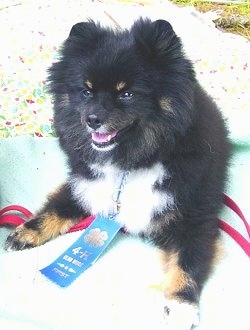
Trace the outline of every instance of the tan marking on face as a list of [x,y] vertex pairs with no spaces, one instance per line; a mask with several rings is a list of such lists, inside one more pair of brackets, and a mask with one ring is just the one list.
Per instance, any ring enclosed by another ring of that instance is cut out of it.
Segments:
[[173,114],[174,112],[171,104],[171,100],[165,97],[161,97],[159,100],[159,104],[161,108],[165,111]]
[[86,86],[90,89],[93,89],[93,86],[92,82],[91,82],[88,80],[85,81]]
[[168,254],[160,250],[160,258],[162,263],[164,275],[163,282],[163,290],[164,294],[167,299],[173,299],[180,300],[178,293],[186,287],[190,287],[191,286],[196,287],[196,283],[192,279],[178,264],[178,253],[170,253]]
[[126,83],[122,81],[120,83],[119,81],[116,85],[116,90],[120,92],[121,91],[126,87]]

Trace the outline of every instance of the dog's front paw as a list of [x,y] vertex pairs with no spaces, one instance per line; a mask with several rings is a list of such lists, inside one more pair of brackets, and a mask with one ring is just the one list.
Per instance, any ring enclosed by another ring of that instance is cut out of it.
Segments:
[[26,228],[25,225],[20,225],[22,226],[19,226],[8,236],[5,244],[5,248],[7,251],[22,250],[26,248],[30,248],[39,245],[38,242],[39,240],[37,231],[35,231],[31,229]]
[[54,213],[47,213],[36,217],[28,221],[22,225],[17,227],[15,231],[11,233],[8,237],[4,248],[8,251],[19,250],[30,248],[41,245],[58,236],[67,232],[68,230],[74,223],[72,220],[59,217],[59,216]]
[[199,318],[198,307],[195,305],[190,304],[185,302],[180,302],[176,300],[167,300],[166,304],[164,308],[164,314],[167,325],[167,329],[170,330],[189,330],[193,328],[191,327],[198,325],[199,323]]

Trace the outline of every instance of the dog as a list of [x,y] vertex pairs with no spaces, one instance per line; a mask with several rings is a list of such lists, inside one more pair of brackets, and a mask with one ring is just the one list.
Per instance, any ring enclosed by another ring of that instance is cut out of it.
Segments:
[[181,39],[177,36],[169,22],[162,20],[153,21],[139,18],[130,29],[113,30],[91,20],[75,24],[72,28],[68,37],[62,46],[60,59],[49,68],[49,87],[54,99],[54,123],[61,147],[67,155],[71,171],[66,182],[53,193],[34,217],[10,234],[6,242],[6,250],[21,250],[42,244],[62,234],[84,217],[101,213],[108,217],[116,206],[113,197],[121,183],[121,177],[126,173],[126,180],[121,191],[116,220],[130,233],[153,243],[161,252],[164,276],[165,315],[170,329],[186,330],[198,323],[198,307],[201,290],[211,271],[216,251],[219,235],[217,215],[223,205],[223,192],[226,182],[231,149],[226,125],[215,103],[197,81],[191,61],[184,54]]

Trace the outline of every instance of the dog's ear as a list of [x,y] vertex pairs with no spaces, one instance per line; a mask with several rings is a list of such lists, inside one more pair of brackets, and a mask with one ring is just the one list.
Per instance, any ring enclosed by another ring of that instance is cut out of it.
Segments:
[[175,33],[170,23],[164,20],[159,20],[152,22],[148,19],[140,19],[132,26],[132,32],[134,36],[136,46],[137,46],[143,55],[147,57],[149,60],[154,61],[164,60],[167,56],[169,58],[173,55],[179,53],[181,46],[180,40]]
[[71,29],[69,36],[67,40],[69,42],[71,41],[75,43],[79,43],[79,45],[84,46],[88,48],[94,48],[100,38],[103,37],[106,32],[106,30],[102,28],[101,27],[99,23],[95,23],[94,21],[90,20],[86,22],[81,22],[74,25]]
[[90,21],[84,22],[76,23],[71,29],[69,36],[70,37],[82,37],[95,34],[100,27],[100,26],[93,21],[92,20],[88,20]]

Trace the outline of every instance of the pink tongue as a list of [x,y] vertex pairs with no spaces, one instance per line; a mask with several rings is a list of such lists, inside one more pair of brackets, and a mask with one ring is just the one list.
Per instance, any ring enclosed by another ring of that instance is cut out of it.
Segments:
[[109,142],[112,138],[116,136],[117,132],[115,131],[116,132],[108,133],[98,133],[96,132],[92,133],[92,139],[94,142],[101,143],[105,143]]

